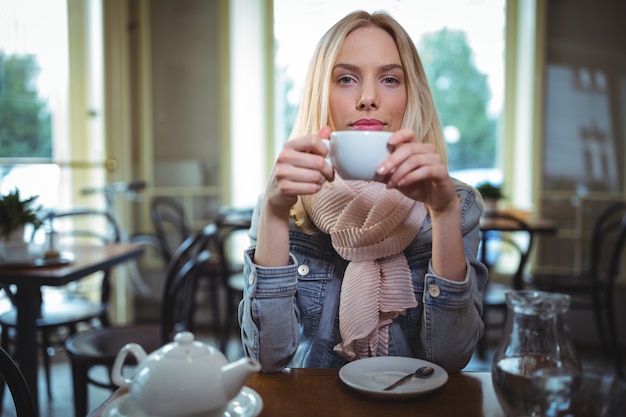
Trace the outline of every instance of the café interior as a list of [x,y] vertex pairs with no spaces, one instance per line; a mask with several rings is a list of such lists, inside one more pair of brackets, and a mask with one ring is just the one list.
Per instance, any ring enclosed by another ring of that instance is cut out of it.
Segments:
[[[244,356],[236,321],[236,306],[242,290],[240,265],[251,213],[285,135],[277,105],[281,86],[275,76],[275,0],[101,0],[66,0],[67,45],[69,77],[66,121],[54,126],[52,158],[0,158],[0,165],[18,171],[25,166],[42,168],[15,180],[15,184],[41,176],[36,193],[52,201],[56,212],[84,209],[113,213],[123,242],[141,245],[142,251],[112,268],[106,313],[110,326],[158,324],[162,314],[164,273],[180,253],[181,244],[202,231],[211,234],[209,279],[198,279],[193,316],[195,336],[222,351],[231,362]],[[500,0],[504,9],[502,111],[498,126],[496,163],[503,194],[495,211],[517,219],[501,221],[486,215],[483,230],[483,257],[490,270],[485,299],[486,333],[466,371],[490,372],[492,354],[501,337],[507,308],[499,291],[527,286],[558,293],[576,290],[569,285],[541,285],[539,277],[554,276],[579,282],[594,267],[599,278],[574,295],[565,319],[569,336],[584,362],[593,363],[607,373],[624,376],[626,365],[626,273],[621,249],[610,259],[597,260],[595,248],[602,244],[594,232],[604,211],[626,201],[626,32],[618,0]],[[74,415],[76,401],[66,343],[69,331],[60,327],[50,333],[50,340],[37,337],[37,406],[41,417]],[[18,324],[2,319],[14,309],[7,280],[0,313],[2,347],[12,352],[16,345]],[[84,407],[88,413],[97,412],[113,391],[90,386]],[[94,274],[75,281],[73,288],[97,299],[101,292],[100,275]],[[318,15],[331,1],[301,1],[303,9]],[[15,415],[11,393],[5,389],[2,415]],[[40,185],[49,174],[56,179],[55,186],[44,190]],[[609,238],[607,254],[622,240]],[[91,56],[93,42],[99,45],[99,59]],[[86,228],[105,228],[103,220],[97,220]],[[431,3],[418,2],[426,14]],[[592,295],[607,297],[594,305]],[[505,248],[511,239],[516,249]],[[47,244],[50,236],[39,236]]]

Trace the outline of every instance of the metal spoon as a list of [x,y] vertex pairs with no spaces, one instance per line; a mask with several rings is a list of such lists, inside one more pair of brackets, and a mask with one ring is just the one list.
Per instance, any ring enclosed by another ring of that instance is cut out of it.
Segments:
[[408,374],[401,378],[397,381],[383,389],[386,391],[391,390],[402,384],[415,377],[423,379],[428,378],[433,375],[434,371],[433,367],[428,366],[424,366],[419,368],[413,373]]

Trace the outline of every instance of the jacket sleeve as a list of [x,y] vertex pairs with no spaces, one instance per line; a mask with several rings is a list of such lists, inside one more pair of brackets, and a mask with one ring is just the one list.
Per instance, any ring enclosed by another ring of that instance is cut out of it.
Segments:
[[259,207],[257,205],[249,234],[252,246],[244,252],[244,269],[245,285],[243,298],[239,306],[238,315],[244,349],[247,355],[256,359],[261,363],[263,372],[274,372],[282,370],[287,366],[297,349],[300,337],[300,328],[298,311],[296,306],[295,297],[297,285],[297,263],[294,257],[290,255],[290,264],[284,267],[262,267],[253,263]]
[[472,190],[462,186],[458,191],[461,196],[463,239],[467,268],[466,276],[464,282],[454,282],[436,275],[429,265],[424,282],[422,327],[420,332],[421,344],[424,350],[423,355],[429,360],[439,364],[451,373],[457,372],[467,365],[484,330],[484,324],[482,318],[483,305],[482,300],[482,292],[488,277],[487,269],[477,258],[480,241],[480,218],[482,211],[481,206]]

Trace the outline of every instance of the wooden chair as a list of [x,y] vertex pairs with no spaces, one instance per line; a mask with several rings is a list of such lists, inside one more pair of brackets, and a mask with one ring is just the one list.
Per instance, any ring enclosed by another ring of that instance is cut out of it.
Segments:
[[573,275],[542,274],[536,273],[525,277],[526,284],[540,290],[564,293],[571,295],[571,309],[590,309],[593,313],[602,346],[608,357],[613,360],[616,372],[620,377],[624,378],[616,326],[614,295],[615,282],[620,272],[620,267],[623,261],[626,238],[626,202],[618,202],[608,206],[598,217],[594,225],[589,243],[589,265],[581,274]]
[[166,262],[170,262],[176,247],[192,234],[183,205],[177,200],[171,197],[157,196],[152,199],[150,209],[151,218],[156,235],[161,243],[162,253]]
[[[4,391],[5,383],[12,395],[17,417],[36,417],[39,415],[38,410],[38,406],[35,404],[34,399],[23,375],[13,359],[6,350],[0,348],[0,374],[2,394],[0,394],[0,399],[4,399]],[[2,408],[2,402],[0,402],[0,415]]]
[[[98,301],[93,301],[76,291],[76,283],[64,287],[42,288],[40,318],[36,321],[42,338],[41,348],[47,386],[48,399],[52,399],[50,367],[50,356],[54,354],[56,345],[63,345],[63,335],[76,333],[79,323],[91,325],[108,325],[109,300],[111,291],[110,275],[111,271],[107,270],[102,275],[98,290]],[[109,212],[89,209],[75,209],[66,211],[51,211],[44,218],[44,223],[52,226],[58,234],[59,244],[77,240],[100,245],[120,241],[120,229],[115,219]],[[4,350],[8,350],[17,325],[17,312],[15,308],[0,316],[0,344]],[[10,300],[13,296],[10,288],[5,288]],[[53,335],[60,339],[57,343],[53,343]]]
[[[82,332],[72,335],[65,343],[71,366],[73,385],[75,417],[82,417],[86,415],[88,402],[88,385],[93,385],[113,390],[117,388],[110,380],[110,371],[119,350],[126,344],[132,342],[139,343],[148,353],[155,350],[172,339],[174,334],[183,330],[194,331],[195,300],[197,283],[211,260],[211,253],[205,249],[215,236],[215,225],[210,225],[188,238],[178,247],[166,269],[163,282],[159,324],[116,326]],[[90,375],[90,370],[96,366],[102,366],[106,368],[109,379],[104,381],[96,379]]]
[[[527,265],[533,244],[533,233],[526,222],[510,214],[501,212],[491,212],[485,216],[495,224],[500,225],[492,230],[483,231],[480,252],[481,261],[488,267],[490,277],[483,292],[483,318],[485,325],[485,332],[477,347],[477,352],[483,359],[486,355],[486,346],[489,330],[494,326],[489,317],[492,312],[499,311],[505,319],[507,308],[505,293],[509,291],[523,289],[525,284],[524,277],[526,273]],[[496,271],[494,267],[499,263],[508,265],[505,282],[494,282],[493,277]],[[503,321],[499,326],[503,326]]]

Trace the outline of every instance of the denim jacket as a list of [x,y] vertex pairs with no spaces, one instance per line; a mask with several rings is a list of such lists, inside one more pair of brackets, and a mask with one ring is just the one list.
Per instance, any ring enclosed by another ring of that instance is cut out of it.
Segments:
[[[339,302],[342,279],[348,263],[333,250],[329,235],[320,232],[316,234],[306,233],[290,223],[290,264],[282,267],[262,267],[253,263],[260,205],[259,199],[249,233],[252,245],[244,251],[244,265],[245,289],[238,313],[245,353],[259,360],[265,372],[279,371],[286,367],[339,368],[346,362],[345,358],[332,350],[341,339],[339,329]],[[459,183],[456,188],[461,204],[463,238],[467,267],[465,281],[453,282],[435,274],[430,265],[432,242],[431,221],[428,215],[416,238],[404,251],[409,264],[417,305],[395,319],[390,327],[389,355],[421,358],[438,364],[449,372],[458,372],[467,364],[484,329],[482,318],[482,291],[487,279],[487,269],[476,258],[480,240],[479,222],[482,209],[473,190]]]

